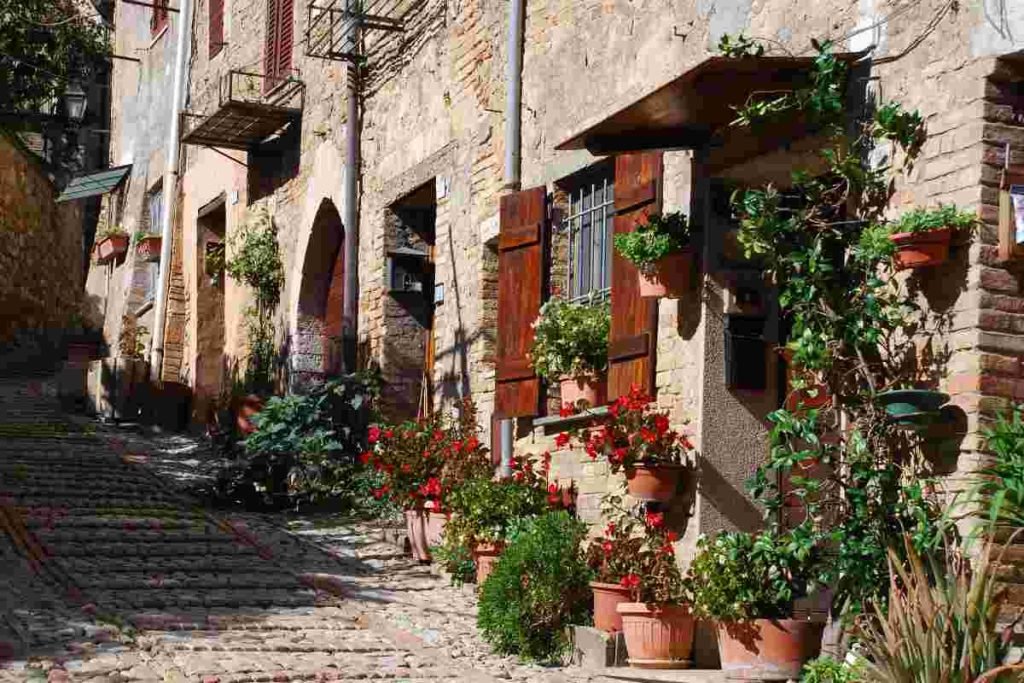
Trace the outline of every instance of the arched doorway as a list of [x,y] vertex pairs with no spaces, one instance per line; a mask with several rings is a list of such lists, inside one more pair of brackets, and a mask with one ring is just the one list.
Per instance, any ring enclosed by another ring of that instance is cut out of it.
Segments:
[[332,201],[324,199],[318,208],[304,256],[297,315],[297,329],[293,350],[293,378],[298,388],[320,381],[325,377],[339,374],[343,369],[344,350],[342,342],[345,264],[344,259],[344,229],[339,213]]

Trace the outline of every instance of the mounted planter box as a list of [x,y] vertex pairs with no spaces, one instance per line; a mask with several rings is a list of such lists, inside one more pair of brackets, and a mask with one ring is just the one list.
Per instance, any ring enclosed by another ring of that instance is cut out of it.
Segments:
[[109,235],[101,240],[97,246],[97,261],[102,264],[107,263],[119,259],[125,255],[127,251],[129,240],[128,235]]
[[560,382],[561,400],[563,404],[567,403],[576,406],[581,399],[586,400],[590,407],[596,407],[604,404],[606,400],[606,380],[604,374],[596,375],[587,375],[574,378],[568,377],[563,377]]
[[666,502],[671,500],[675,495],[680,476],[684,469],[682,465],[663,464],[649,467],[640,465],[626,469],[627,491],[632,497],[648,502]]
[[638,269],[639,293],[642,298],[659,298],[666,297],[677,298],[684,295],[690,282],[695,257],[693,252],[689,248],[665,257],[655,263],[652,270],[648,272]]
[[137,248],[137,254],[142,261],[151,262],[159,261],[162,242],[162,237],[158,235],[149,235],[138,241]]
[[948,260],[952,229],[948,228],[912,233],[897,233],[889,236],[897,248],[895,260],[898,269],[912,269],[940,265]]

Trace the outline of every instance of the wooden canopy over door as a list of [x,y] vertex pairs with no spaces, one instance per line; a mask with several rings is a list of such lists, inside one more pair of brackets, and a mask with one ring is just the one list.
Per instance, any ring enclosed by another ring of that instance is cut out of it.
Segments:
[[[608,398],[612,400],[628,393],[633,385],[646,393],[654,394],[654,382],[658,299],[640,297],[637,270],[630,262],[614,251],[612,259],[611,308],[612,319],[609,343]],[[651,215],[660,213],[662,204],[663,155],[660,151],[617,155],[615,165],[615,207],[614,234],[631,232]]]
[[498,268],[498,312],[495,415],[500,418],[536,416],[540,409],[540,380],[534,372],[528,354],[534,338],[533,324],[539,312],[546,286],[547,246],[547,195],[545,186],[501,196]]

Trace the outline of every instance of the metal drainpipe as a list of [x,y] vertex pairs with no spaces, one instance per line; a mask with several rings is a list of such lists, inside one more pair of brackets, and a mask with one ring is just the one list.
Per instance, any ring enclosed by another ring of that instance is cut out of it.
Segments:
[[[525,0],[510,0],[507,48],[505,131],[504,189],[508,191],[519,191],[521,184],[521,103],[523,44],[525,17]],[[511,475],[514,436],[512,419],[507,418],[500,420],[500,475],[505,478]]]
[[150,378],[159,379],[162,375],[168,287],[173,232],[175,200],[177,189],[180,146],[180,113],[184,107],[187,68],[189,59],[191,15],[192,0],[180,0],[179,7],[177,37],[170,126],[167,142],[165,171],[163,181],[161,242],[157,296],[154,308],[154,325],[150,361]]
[[[345,372],[354,372],[356,368],[356,340],[358,321],[359,284],[358,269],[358,248],[359,236],[358,213],[358,171],[360,144],[358,94],[359,90],[359,66],[356,61],[348,64],[346,103],[346,120],[345,173],[343,192],[344,205],[342,218],[344,234],[344,273],[342,351]],[[357,17],[351,22],[349,52],[355,52],[358,47],[359,21]],[[361,13],[361,1],[349,0],[348,5],[351,12]]]

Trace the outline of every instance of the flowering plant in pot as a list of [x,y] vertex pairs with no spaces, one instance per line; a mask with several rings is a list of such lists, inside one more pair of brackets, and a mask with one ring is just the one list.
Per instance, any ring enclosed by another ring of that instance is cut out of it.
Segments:
[[140,230],[135,233],[134,240],[136,247],[136,253],[143,261],[152,262],[159,260],[162,241],[162,237],[158,234],[149,233]]
[[627,509],[618,496],[606,496],[602,506],[604,516],[610,520],[602,535],[592,540],[585,555],[594,577],[590,585],[594,594],[595,626],[608,631],[623,630],[631,665],[646,668],[679,668],[688,666],[694,630],[689,583],[683,576],[676,561],[674,545],[679,535],[666,527],[664,513]]
[[897,270],[918,268],[939,265],[947,260],[952,236],[956,233],[969,233],[977,224],[978,220],[975,214],[960,210],[954,205],[941,205],[936,208],[915,208],[905,213],[892,222],[873,224],[866,229],[861,239],[861,247],[873,246],[881,251],[888,251]]
[[371,466],[384,475],[384,483],[372,492],[377,499],[388,497],[405,510],[408,533],[414,556],[421,561],[430,561],[429,547],[440,542],[445,518],[445,499],[454,488],[471,479],[491,476],[492,467],[488,450],[479,440],[475,405],[467,399],[462,404],[457,416],[451,417],[438,413],[431,416],[393,426],[371,426],[368,438],[371,448],[360,456],[362,464]]
[[536,373],[550,382],[561,382],[561,402],[577,405],[584,400],[590,407],[604,403],[604,375],[607,365],[607,354],[610,323],[610,309],[608,304],[592,299],[586,302],[573,302],[553,297],[541,307],[538,318],[533,324],[535,337],[529,354]]
[[818,545],[809,526],[801,525],[788,532],[769,530],[755,534],[743,532],[726,532],[699,539],[697,555],[689,568],[694,591],[694,603],[698,616],[718,621],[719,650],[723,669],[734,677],[756,677],[760,680],[787,680],[799,677],[802,665],[819,653],[824,624],[793,618],[794,602],[815,591],[820,561]]
[[630,392],[608,405],[608,417],[601,427],[570,430],[556,436],[556,443],[559,447],[581,446],[592,459],[602,456],[607,459],[612,473],[625,472],[629,494],[642,500],[665,502],[673,497],[687,456],[694,450],[688,436],[670,428],[670,422],[667,412],[653,410],[651,398],[635,387]]
[[656,298],[670,296],[680,296],[685,290],[689,282],[694,256],[690,249],[691,227],[686,216],[679,211],[650,217],[646,224],[639,226],[631,232],[617,234],[613,237],[615,249],[621,256],[635,265],[639,276],[640,297]]
[[97,261],[102,264],[110,262],[121,257],[127,252],[128,242],[129,240],[127,231],[122,227],[118,225],[113,225],[105,228],[98,233],[96,240]]

